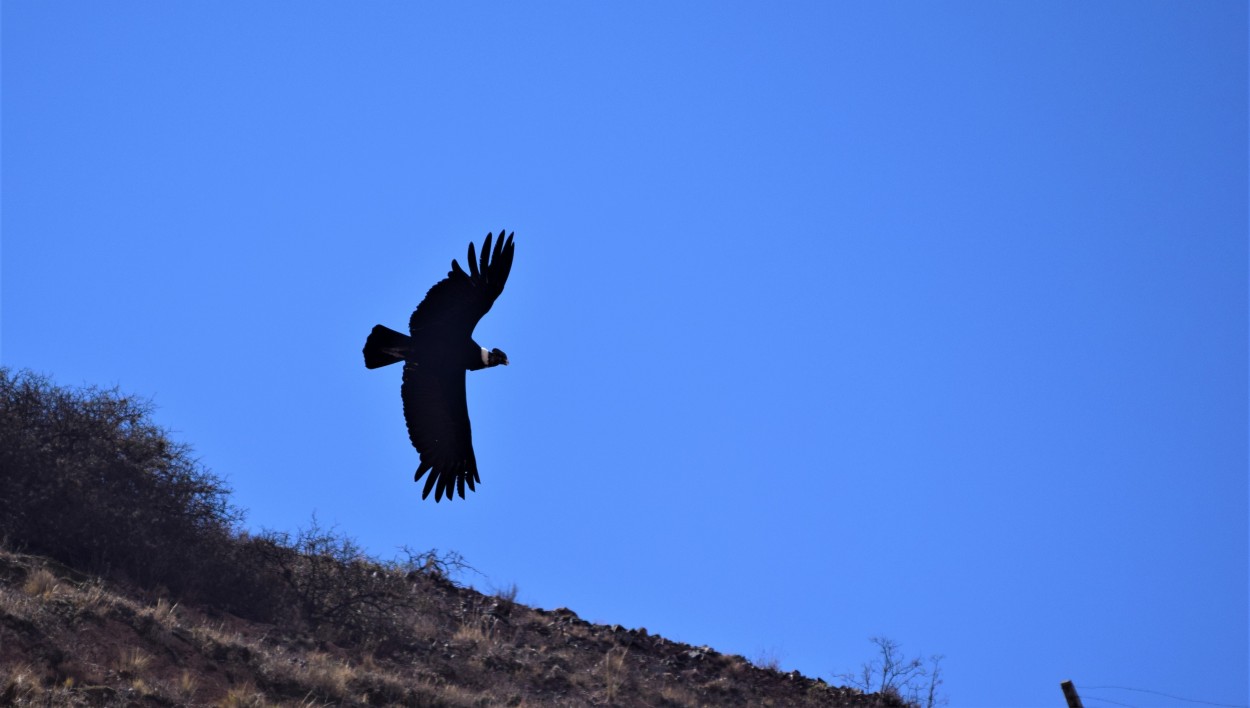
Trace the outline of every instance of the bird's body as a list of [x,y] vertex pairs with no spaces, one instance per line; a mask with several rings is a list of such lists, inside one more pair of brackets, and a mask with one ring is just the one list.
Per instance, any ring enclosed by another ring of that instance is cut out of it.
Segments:
[[401,391],[409,436],[421,459],[414,480],[429,472],[421,497],[425,498],[434,490],[436,502],[457,492],[463,498],[466,484],[471,491],[480,480],[474,454],[465,390],[465,372],[510,363],[500,349],[486,350],[471,338],[477,322],[487,313],[505,285],[513,260],[513,235],[504,238],[502,230],[492,252],[492,233],[486,236],[479,262],[472,242],[468,248],[468,274],[454,259],[448,277],[432,286],[409,320],[409,336],[380,325],[374,327],[364,346],[365,365],[371,369],[403,361],[403,380]]

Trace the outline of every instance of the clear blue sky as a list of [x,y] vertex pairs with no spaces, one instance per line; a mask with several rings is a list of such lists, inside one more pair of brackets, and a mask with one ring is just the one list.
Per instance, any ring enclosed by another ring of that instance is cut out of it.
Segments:
[[[1244,2],[722,3],[3,2],[2,364],[47,373],[60,383],[114,385],[155,400],[158,419],[231,483],[252,527],[294,530],[316,514],[385,557],[401,546],[457,550],[486,575],[479,588],[519,586],[521,601],[748,656],[775,655],[783,667],[830,678],[871,656],[870,636],[891,636],[910,653],[942,653],[953,706],[1061,706],[1060,680],[1074,679],[1090,707],[1184,705],[1159,695],[1087,686],[1126,686],[1230,705],[1248,704],[1247,7]],[[516,232],[516,261],[507,289],[475,334],[509,353],[513,365],[468,376],[481,486],[466,502],[422,503],[399,401],[399,369],[365,370],[359,350],[374,323],[402,328],[416,303],[469,243],[503,226]]]

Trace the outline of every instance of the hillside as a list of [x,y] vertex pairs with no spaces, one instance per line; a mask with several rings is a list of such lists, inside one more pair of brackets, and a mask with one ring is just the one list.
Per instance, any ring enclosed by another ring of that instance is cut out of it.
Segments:
[[0,705],[417,705],[421,706],[624,705],[673,706],[733,705],[858,706],[902,705],[792,674],[757,667],[741,657],[669,641],[640,629],[590,624],[569,610],[542,611],[456,586],[436,573],[419,573],[403,579],[419,606],[408,618],[413,632],[403,640],[356,644],[328,639],[323,627],[294,628],[247,620],[209,607],[185,605],[154,592],[101,581],[43,558],[4,552],[0,562]]
[[463,563],[456,554],[411,553],[401,562],[367,557],[349,538],[316,527],[297,532],[250,535],[240,529],[241,512],[229,504],[227,488],[149,421],[149,407],[112,391],[62,389],[39,377],[0,370],[0,637],[0,705],[169,706],[177,705],[652,706],[903,706],[897,698],[840,688],[703,648],[672,642],[644,630],[588,623],[566,608],[547,611],[518,604],[506,594],[486,595],[453,582]]

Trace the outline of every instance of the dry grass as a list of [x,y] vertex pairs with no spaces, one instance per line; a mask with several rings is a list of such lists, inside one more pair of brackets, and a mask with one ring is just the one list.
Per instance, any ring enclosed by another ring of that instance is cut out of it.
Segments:
[[433,692],[443,705],[470,707],[471,706],[483,705],[480,694],[453,684],[444,684],[435,688]]
[[601,666],[601,674],[605,687],[605,698],[610,703],[615,703],[618,698],[618,693],[626,675],[625,668],[625,660],[628,654],[628,648],[622,647],[614,647],[608,651]]
[[498,621],[492,615],[484,614],[481,610],[476,610],[467,614],[453,636],[453,641],[473,644],[483,650],[478,654],[494,649],[498,643],[497,630]]
[[314,652],[308,655],[302,682],[327,697],[342,698],[347,697],[349,684],[356,676],[356,672],[350,665],[323,652]]
[[477,645],[489,641],[490,637],[490,630],[485,628],[480,620],[466,622],[459,627],[453,636],[453,640],[457,642]]
[[36,698],[42,695],[43,691],[40,671],[39,673],[29,663],[23,663],[7,668],[6,672],[0,680],[0,697],[9,698],[14,704],[23,699],[27,700]]
[[152,665],[153,657],[136,647],[123,650],[113,667],[121,677],[130,678],[141,676]]
[[219,704],[223,708],[264,708],[269,705],[266,701],[264,694],[257,690],[253,684],[248,683],[231,688]]
[[141,677],[137,677],[131,680],[130,685],[131,689],[140,696],[157,695],[155,690]]
[[474,644],[475,645],[485,640],[486,636],[484,632],[478,624],[466,622],[460,626],[452,636],[453,641],[460,643]]
[[20,593],[7,587],[0,587],[0,616],[5,616],[24,619],[29,619],[31,609],[34,604],[24,593]]
[[[592,625],[566,610],[539,612],[519,604],[500,611],[511,591],[488,597],[444,583],[413,586],[423,597],[422,609],[403,619],[411,630],[403,642],[379,640],[353,647],[326,641],[311,628],[261,625],[203,607],[178,605],[164,598],[148,604],[103,582],[72,582],[25,556],[15,585],[0,584],[0,611],[20,620],[18,642],[39,636],[58,651],[86,650],[63,670],[39,664],[0,668],[0,705],[95,705],[136,699],[170,705],[273,706],[394,705],[484,706],[489,705],[579,706],[586,705],[851,705],[833,695],[804,693],[792,678],[776,681],[741,657],[721,656],[704,647],[679,645],[641,631]],[[83,614],[96,614],[90,622],[79,621]],[[767,655],[754,664],[773,663]],[[56,640],[44,632],[62,632]]]
[[58,592],[60,585],[58,578],[46,568],[40,568],[28,574],[22,590],[29,597],[45,601],[50,599]]
[[223,622],[215,625],[210,623],[196,624],[189,629],[189,634],[202,650],[210,652],[219,647],[229,650],[244,650],[249,653],[256,653],[262,656],[266,653],[261,641],[248,638],[238,631],[229,630]]
[[515,603],[518,593],[518,587],[514,582],[507,587],[496,589],[494,595],[500,602],[510,606]]
[[94,581],[75,587],[75,604],[80,614],[87,616],[102,616],[108,613],[115,605],[114,597],[100,582]]
[[170,603],[166,598],[159,598],[153,606],[143,608],[142,614],[151,618],[166,628],[172,628],[177,625],[177,614],[176,616],[177,603]]
[[67,681],[61,686],[44,684],[44,675],[27,662],[15,665],[0,667],[0,704],[7,706],[53,706],[72,705],[73,681]]
[[176,695],[185,702],[191,702],[195,697],[199,689],[199,682],[194,675],[189,671],[184,669],[181,674],[175,687]]
[[759,668],[772,671],[781,671],[781,665],[779,656],[774,650],[762,650],[750,663]]

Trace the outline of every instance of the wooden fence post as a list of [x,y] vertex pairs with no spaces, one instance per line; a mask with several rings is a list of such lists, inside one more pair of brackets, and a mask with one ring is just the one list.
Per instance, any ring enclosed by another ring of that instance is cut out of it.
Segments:
[[1061,682],[1061,688],[1069,708],[1083,708],[1083,705],[1074,685],[1071,680]]

